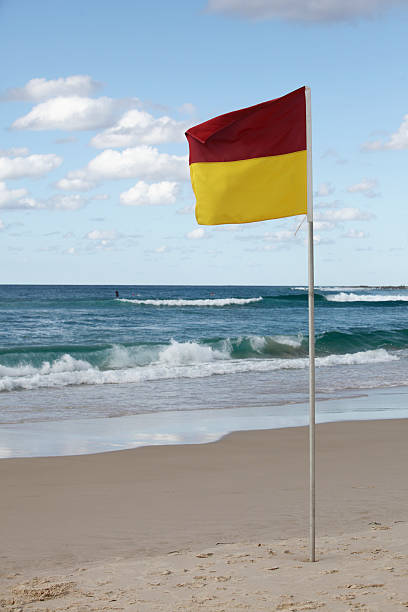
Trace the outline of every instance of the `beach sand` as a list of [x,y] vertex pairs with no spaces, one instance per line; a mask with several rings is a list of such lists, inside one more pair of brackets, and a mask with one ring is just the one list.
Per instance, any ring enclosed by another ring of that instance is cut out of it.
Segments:
[[308,563],[307,524],[307,428],[298,428],[232,433],[214,444],[147,447],[126,451],[68,457],[0,460],[1,499],[0,506],[1,551],[0,610],[166,610],[315,610],[399,610],[408,609],[408,420],[327,423],[317,427],[317,563]]

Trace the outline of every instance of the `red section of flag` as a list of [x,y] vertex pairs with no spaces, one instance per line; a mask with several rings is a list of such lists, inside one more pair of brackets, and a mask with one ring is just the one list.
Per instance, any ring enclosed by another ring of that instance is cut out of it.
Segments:
[[306,150],[306,119],[305,86],[282,97],[253,106],[216,117],[189,129],[186,133],[190,149],[190,163],[205,162],[218,162],[233,161],[292,153],[297,151]]

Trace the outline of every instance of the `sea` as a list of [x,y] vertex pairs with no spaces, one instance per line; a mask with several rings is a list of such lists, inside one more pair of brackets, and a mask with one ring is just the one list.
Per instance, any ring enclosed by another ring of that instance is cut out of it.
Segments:
[[[9,457],[89,453],[150,444],[209,442],[232,430],[298,425],[307,423],[308,373],[308,295],[306,286],[147,286],[1,285],[0,290],[0,457]],[[408,379],[408,287],[335,287],[317,287],[315,291],[316,358],[316,386],[319,420],[407,417]],[[397,404],[385,400],[394,394],[400,396]]]

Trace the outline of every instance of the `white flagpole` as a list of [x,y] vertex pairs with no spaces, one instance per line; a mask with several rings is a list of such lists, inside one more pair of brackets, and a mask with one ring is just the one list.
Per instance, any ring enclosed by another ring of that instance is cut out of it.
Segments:
[[312,171],[312,136],[311,113],[311,91],[309,87],[305,87],[306,111],[306,129],[307,151],[307,208],[308,230],[308,285],[309,327],[309,533],[310,561],[314,562],[316,560],[315,553],[315,339],[314,316],[314,254],[313,231],[313,194]]

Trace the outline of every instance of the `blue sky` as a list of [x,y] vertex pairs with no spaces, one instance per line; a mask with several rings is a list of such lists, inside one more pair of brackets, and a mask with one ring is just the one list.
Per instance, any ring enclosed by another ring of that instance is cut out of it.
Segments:
[[2,262],[2,283],[217,284],[305,284],[307,279],[306,224],[294,235],[302,217],[233,227],[199,228],[194,219],[194,198],[189,181],[185,129],[210,117],[276,97],[307,84],[312,88],[313,158],[316,230],[316,284],[408,284],[407,254],[408,44],[408,1],[379,0],[290,0],[260,0],[251,4],[243,0],[179,1],[110,1],[0,0],[0,38],[1,62],[0,211],[0,246]]

